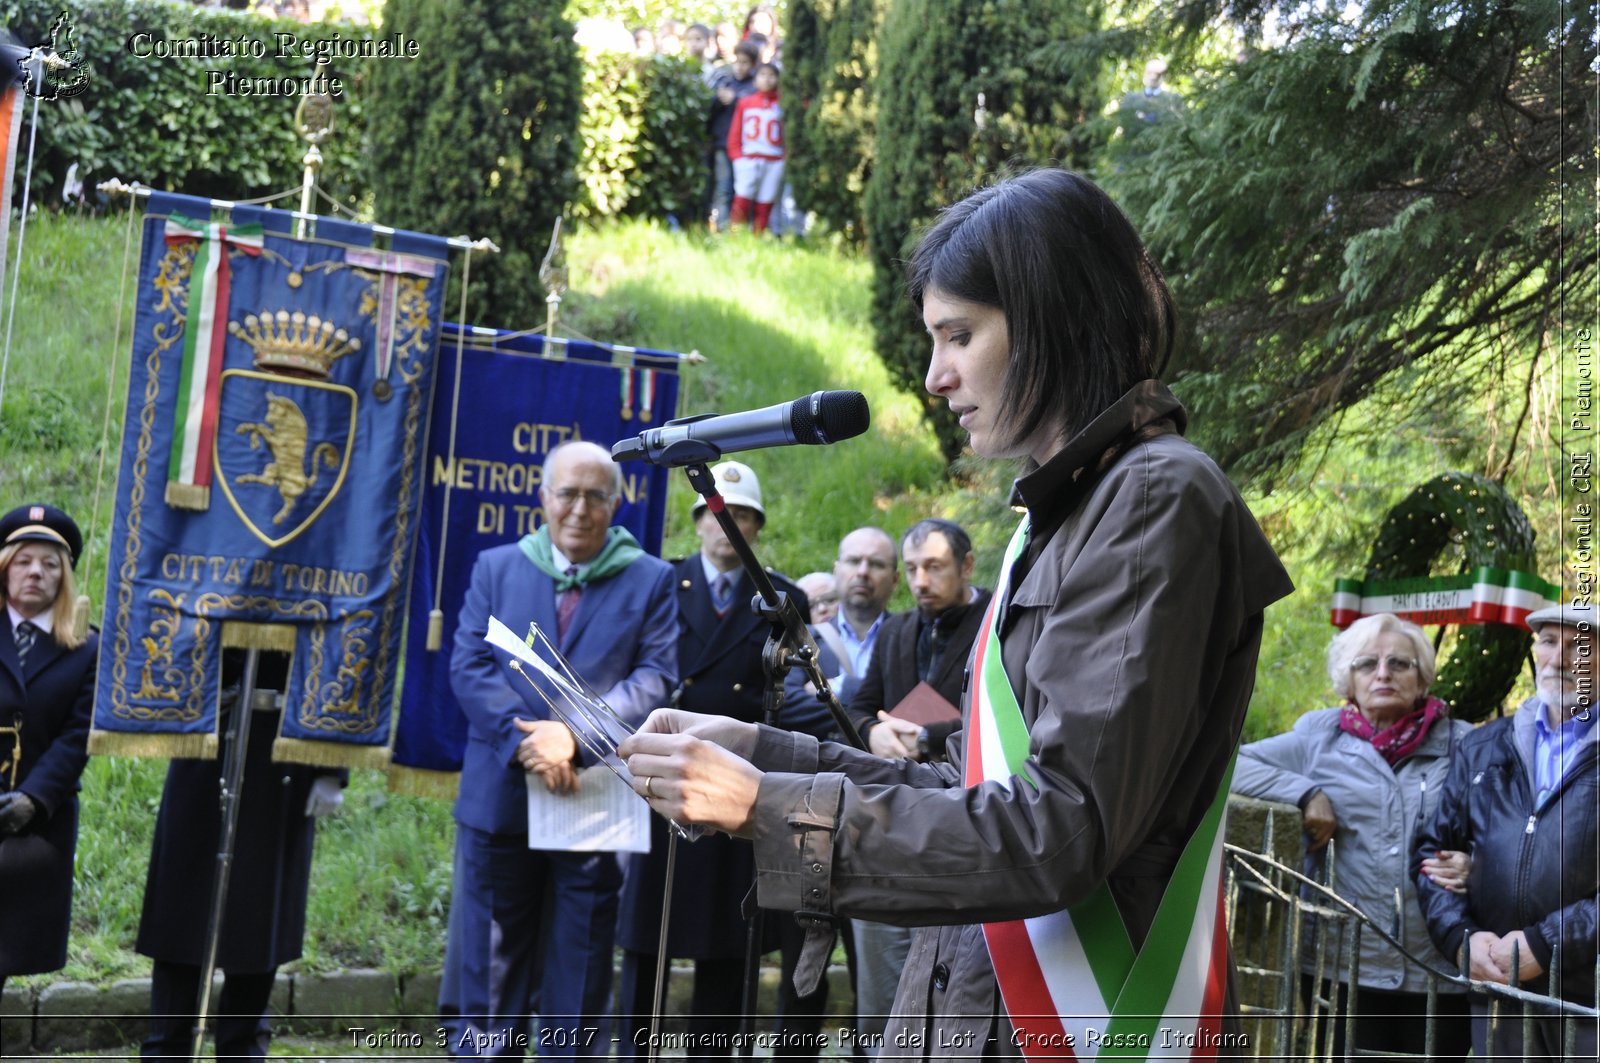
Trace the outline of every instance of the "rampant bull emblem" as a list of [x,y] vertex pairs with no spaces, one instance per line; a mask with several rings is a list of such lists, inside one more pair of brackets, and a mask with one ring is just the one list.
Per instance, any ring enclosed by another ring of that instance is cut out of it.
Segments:
[[309,467],[306,463],[308,444],[308,425],[304,415],[292,400],[269,391],[267,395],[268,409],[265,421],[239,424],[234,431],[246,435],[253,450],[264,442],[273,458],[260,473],[240,475],[237,482],[266,484],[275,487],[283,501],[280,509],[271,518],[276,526],[285,520],[303,494],[315,486],[322,464],[331,470],[341,464],[340,450],[331,442],[321,442],[311,449]]
[[247,370],[228,370],[223,373],[216,465],[224,494],[243,521],[262,541],[276,547],[296,537],[316,520],[337,494],[346,477],[355,436],[357,397],[349,387]]

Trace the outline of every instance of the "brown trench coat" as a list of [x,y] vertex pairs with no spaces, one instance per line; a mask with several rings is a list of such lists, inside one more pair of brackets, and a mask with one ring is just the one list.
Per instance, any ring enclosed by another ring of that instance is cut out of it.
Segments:
[[[816,911],[918,927],[880,1053],[893,1058],[1017,1056],[979,923],[1036,916],[1072,906],[1107,881],[1134,944],[1142,944],[1180,851],[1210,803],[1236,748],[1253,685],[1265,606],[1291,592],[1291,582],[1235,488],[1208,457],[1181,438],[1184,410],[1160,383],[1146,380],[1090,424],[1056,458],[1017,481],[1036,535],[1009,597],[1002,629],[1003,659],[1030,731],[1029,773],[1039,787],[961,786],[961,735],[954,736],[948,766],[884,761],[835,744],[763,728],[754,760],[764,771],[755,816],[758,900],[766,908]],[[1236,1013],[1224,1019],[1223,1031],[1237,1031]]]

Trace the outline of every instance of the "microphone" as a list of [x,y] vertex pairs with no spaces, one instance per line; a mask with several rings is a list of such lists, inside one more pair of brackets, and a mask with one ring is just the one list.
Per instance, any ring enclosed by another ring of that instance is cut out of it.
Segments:
[[870,412],[865,396],[855,391],[818,391],[806,397],[757,410],[724,415],[701,415],[673,420],[613,445],[612,458],[617,461],[638,460],[675,467],[718,460],[723,453],[788,445],[825,445],[862,434],[870,425]]

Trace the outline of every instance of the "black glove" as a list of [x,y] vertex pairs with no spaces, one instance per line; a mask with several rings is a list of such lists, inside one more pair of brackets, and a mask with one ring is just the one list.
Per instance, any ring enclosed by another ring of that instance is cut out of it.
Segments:
[[35,802],[27,795],[19,791],[12,791],[0,794],[0,835],[7,835],[21,832],[33,819],[36,813]]

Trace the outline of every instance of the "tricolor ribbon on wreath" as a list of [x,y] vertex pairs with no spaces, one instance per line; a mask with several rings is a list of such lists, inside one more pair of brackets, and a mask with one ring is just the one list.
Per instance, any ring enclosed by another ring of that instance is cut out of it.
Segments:
[[1332,624],[1342,630],[1361,617],[1381,613],[1391,613],[1419,625],[1461,624],[1501,624],[1526,627],[1525,617],[1535,610],[1560,603],[1560,588],[1530,573],[1483,566],[1471,572],[1453,576],[1364,581],[1352,579],[1336,579],[1330,617]]
[[[1135,951],[1109,889],[1103,883],[1090,898],[1063,911],[1023,920],[984,924],[984,933],[1017,1045],[1028,1060],[1094,1058],[1100,1045],[1117,1045],[1118,1059],[1214,1054],[1227,978],[1227,946],[1222,907],[1222,826],[1233,763],[1179,859],[1142,948]],[[1026,543],[1028,523],[1025,519],[1010,542],[976,648],[969,713],[969,744],[965,769],[965,784],[1036,785],[1027,773],[1029,738],[1026,722],[1003,664],[997,624],[999,608],[1009,595],[1010,574]],[[1145,1046],[1124,1056],[1127,1046]]]

